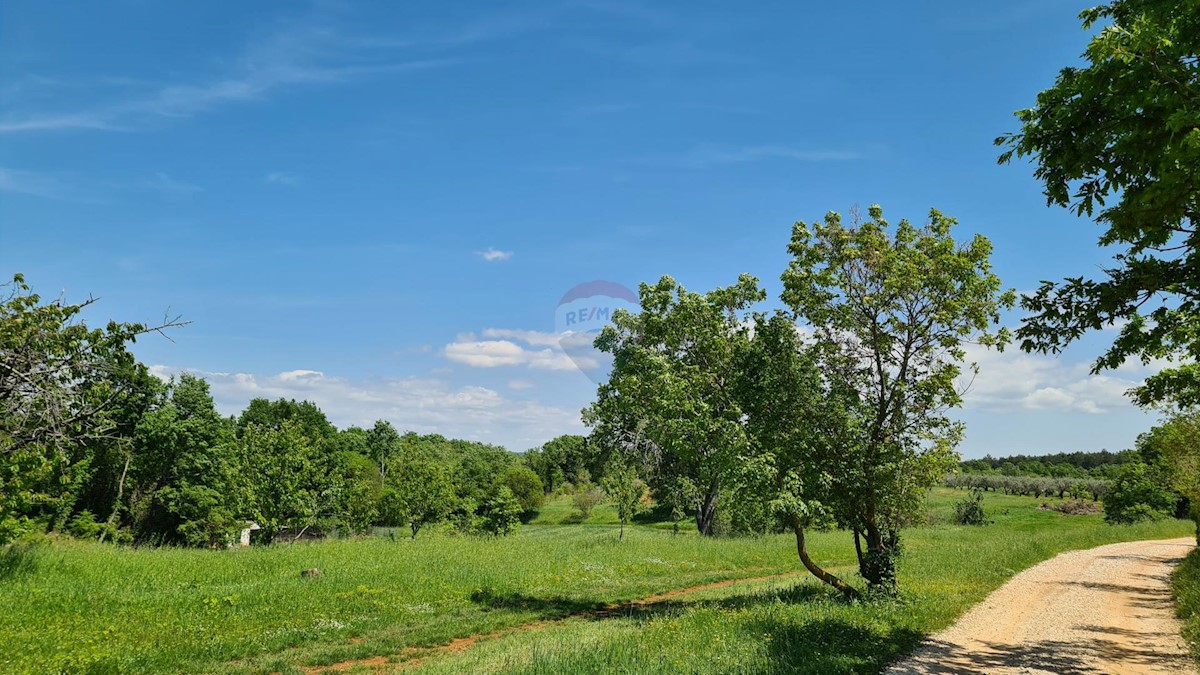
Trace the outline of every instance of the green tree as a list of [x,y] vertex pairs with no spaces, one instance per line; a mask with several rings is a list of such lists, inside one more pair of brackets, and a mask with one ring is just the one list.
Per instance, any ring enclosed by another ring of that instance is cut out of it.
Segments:
[[[1197,524],[1198,537],[1200,537],[1200,411],[1178,411],[1160,424],[1138,438],[1137,447],[1144,462],[1161,467],[1161,473],[1169,482],[1170,487],[1186,499],[1187,513]],[[1177,510],[1176,515],[1181,515]]]
[[850,597],[858,597],[858,591],[813,561],[807,549],[807,531],[832,526],[837,507],[848,510],[835,491],[834,476],[854,476],[853,454],[846,451],[859,445],[851,415],[856,411],[854,391],[836,378],[822,376],[812,351],[804,345],[793,319],[782,314],[756,317],[753,339],[739,362],[740,399],[747,416],[747,427],[754,446],[744,466],[747,473],[761,477],[750,483],[762,486],[760,498],[768,500],[768,507],[794,534],[799,560],[814,576]]
[[749,338],[743,319],[750,306],[766,297],[752,276],[743,274],[735,285],[702,294],[690,292],[666,275],[656,285],[640,285],[640,314],[618,310],[595,342],[597,348],[615,356],[609,380],[599,386],[597,402],[584,411],[585,421],[594,428],[593,436],[599,443],[624,452],[644,452],[650,448],[667,475],[688,478],[698,489],[696,520],[699,533],[712,536],[721,494],[737,470],[738,462],[749,446],[735,390],[737,346]]
[[390,422],[383,420],[378,420],[371,429],[366,432],[366,444],[369,456],[378,464],[381,476],[386,481],[390,463],[399,453],[401,449],[401,436]]
[[1146,361],[1168,357],[1179,363],[1152,376],[1133,392],[1136,401],[1143,405],[1174,402],[1185,406],[1200,403],[1200,332],[1195,329],[1200,308],[1200,228],[1200,77],[1200,16],[1194,0],[1116,0],[1080,13],[1085,30],[1107,23],[1093,38],[1084,55],[1086,66],[1062,68],[1053,86],[1038,94],[1034,108],[1017,111],[1021,131],[995,139],[1007,148],[999,158],[1002,164],[1014,157],[1031,157],[1049,203],[1095,217],[1106,228],[1098,243],[1121,248],[1100,280],[1075,277],[1059,282],[1044,282],[1037,292],[1022,299],[1022,306],[1032,313],[1016,333],[1026,351],[1058,352],[1087,332],[1119,324],[1121,330],[1109,349],[1093,364],[1093,372],[1118,367],[1132,357]]
[[648,496],[648,488],[638,475],[635,467],[622,463],[613,463],[606,471],[601,483],[602,488],[616,509],[620,523],[620,529],[619,540],[623,540],[625,526],[633,517],[644,510],[647,505]]
[[497,485],[491,494],[481,507],[480,516],[480,526],[484,532],[499,536],[503,536],[511,533],[520,525],[523,508],[519,501],[508,487],[504,485]]
[[248,512],[262,528],[260,537],[268,543],[285,530],[296,532],[296,538],[305,531],[328,522],[336,513],[341,483],[332,455],[322,451],[305,432],[301,422],[287,419],[274,426],[266,426],[252,423],[245,427],[236,444],[249,487]]
[[341,525],[350,532],[358,534],[367,532],[379,518],[379,507],[383,492],[383,483],[377,466],[370,458],[356,452],[344,450],[336,454],[342,485],[340,512],[341,516]]
[[854,432],[840,449],[842,459],[831,465],[837,518],[866,542],[859,571],[874,590],[893,590],[900,528],[921,509],[923,494],[958,461],[954,448],[962,434],[962,425],[946,414],[962,400],[955,383],[965,361],[964,340],[1001,348],[1009,336],[1003,328],[992,333],[1000,308],[1013,305],[1013,292],[1004,292],[990,265],[991,243],[980,234],[960,247],[950,233],[956,221],[932,209],[927,224],[919,228],[902,219],[892,233],[879,205],[872,205],[867,220],[845,227],[838,214],[830,212],[821,224],[796,223],[788,250],[793,258],[783,276],[783,301],[814,330],[814,356],[826,377],[853,394],[845,396]]
[[17,273],[10,284],[1,285],[0,310],[0,543],[7,542],[38,524],[51,527],[68,516],[81,489],[94,444],[111,441],[120,423],[113,415],[130,393],[129,386],[138,378],[113,375],[141,368],[126,347],[141,334],[183,324],[173,320],[157,327],[131,323],[109,322],[105,328],[90,328],[79,319],[82,311],[95,303],[94,297],[79,303],[68,303],[61,299],[46,302],[27,285],[23,276]]
[[393,523],[408,525],[414,540],[422,527],[444,520],[456,504],[454,486],[445,467],[426,459],[417,459],[398,466],[389,480],[389,508],[388,517]]
[[596,444],[589,444],[586,436],[567,434],[552,439],[541,446],[524,454],[524,462],[541,478],[547,494],[553,493],[565,483],[579,484],[582,477],[586,483],[586,476],[598,476],[602,469],[602,461],[607,457]]
[[532,470],[525,466],[511,466],[498,479],[498,483],[507,487],[522,506],[522,522],[528,522],[536,515],[544,500],[545,494],[541,479]]
[[1140,462],[1132,462],[1123,465],[1103,497],[1105,520],[1110,523],[1133,523],[1164,518],[1172,511],[1176,501],[1176,495],[1167,487],[1168,479],[1161,467],[1157,467]]
[[239,417],[237,423],[239,437],[250,424],[278,429],[285,422],[292,422],[311,442],[330,448],[336,441],[338,433],[336,429],[316,404],[309,401],[297,401],[289,399],[280,399],[273,401],[259,398],[251,400],[248,406]]
[[130,469],[133,485],[130,505],[136,537],[143,541],[166,541],[198,546],[221,546],[242,528],[244,520],[244,484],[241,461],[232,445],[234,439],[232,426],[217,412],[206,380],[184,373],[168,385],[168,396],[165,404],[145,415],[137,428],[134,461]]

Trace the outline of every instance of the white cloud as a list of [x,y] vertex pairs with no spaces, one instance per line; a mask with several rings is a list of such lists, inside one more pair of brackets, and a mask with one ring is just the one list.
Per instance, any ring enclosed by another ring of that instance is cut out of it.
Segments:
[[528,380],[515,379],[509,381],[508,384],[509,388],[516,390],[526,390],[535,388],[536,384]]
[[278,377],[281,381],[288,382],[308,381],[309,382],[319,381],[324,379],[324,373],[320,371],[308,370],[299,369],[301,370],[286,371],[279,374]]
[[285,185],[290,186],[298,184],[300,180],[299,176],[288,172],[278,171],[268,172],[264,179],[268,184]]
[[241,412],[252,398],[291,398],[311,401],[318,405],[337,426],[368,426],[378,419],[387,419],[400,429],[500,444],[514,450],[523,450],[563,433],[580,433],[583,429],[577,410],[547,406],[531,401],[510,399],[493,390],[478,386],[455,387],[442,380],[412,377],[351,380],[312,370],[292,370],[273,375],[209,372],[163,365],[152,365],[150,371],[163,379],[185,371],[207,379],[219,410],[230,416]]
[[444,355],[452,361],[473,367],[488,368],[507,366],[526,366],[533,369],[566,371],[578,369],[576,362],[559,349],[548,347],[540,349],[528,349],[509,340],[460,340],[445,346]]
[[1090,362],[1072,362],[1046,355],[1025,353],[1013,348],[1002,353],[981,348],[970,348],[967,358],[979,363],[980,373],[972,380],[968,372],[962,379],[959,385],[970,385],[964,398],[964,407],[969,410],[980,410],[992,412],[1035,411],[1055,411],[1102,414],[1135,408],[1126,395],[1128,390],[1140,384],[1146,376],[1160,369],[1165,363],[1146,365],[1127,363],[1120,368],[1097,375],[1090,374]]
[[512,251],[505,251],[496,249],[490,246],[487,250],[476,253],[487,262],[504,261],[511,259],[514,254]]
[[515,329],[507,329],[487,328],[482,333],[483,337],[493,339],[514,339],[534,345],[556,347],[560,345],[562,335],[554,333]]

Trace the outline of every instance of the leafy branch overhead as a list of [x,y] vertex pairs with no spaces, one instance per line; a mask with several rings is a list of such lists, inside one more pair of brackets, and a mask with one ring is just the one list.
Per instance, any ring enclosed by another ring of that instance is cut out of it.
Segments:
[[1038,290],[1022,299],[1022,306],[1032,314],[1016,332],[1025,351],[1058,352],[1090,331],[1120,325],[1119,335],[1094,364],[1093,372],[1115,368],[1132,358],[1147,362],[1164,358],[1174,363],[1133,391],[1139,405],[1174,403],[1186,406],[1200,403],[1200,370],[1193,364],[1200,354],[1200,334],[1195,317],[1200,316],[1200,259],[1197,217],[1200,212],[1200,14],[1191,0],[1118,0],[1081,13],[1084,29],[1103,25],[1084,52],[1085,66],[1063,68],[1053,86],[1040,93],[1033,108],[1017,111],[1020,131],[996,138],[1002,164],[1021,157],[1031,158],[1049,204],[1066,207],[1078,215],[1094,216],[1105,228],[1098,243],[1117,248],[1113,263],[1098,280],[1077,276],[1058,282],[1044,280]]

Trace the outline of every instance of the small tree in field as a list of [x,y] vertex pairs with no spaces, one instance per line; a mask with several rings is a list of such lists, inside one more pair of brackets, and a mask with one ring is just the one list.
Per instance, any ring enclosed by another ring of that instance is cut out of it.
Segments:
[[848,447],[853,447],[854,439],[848,413],[854,397],[836,378],[823,378],[808,347],[804,345],[793,319],[781,314],[770,317],[757,316],[753,339],[741,357],[739,385],[742,406],[747,415],[747,429],[754,443],[746,467],[764,476],[754,484],[765,485],[770,509],[794,533],[799,560],[813,575],[851,598],[858,597],[858,591],[816,563],[807,552],[807,530],[832,525],[837,496],[833,492],[832,478]]
[[494,488],[493,493],[485,502],[481,509],[480,524],[483,531],[489,534],[503,536],[511,533],[520,525],[523,509],[519,501],[508,487],[504,485],[499,485]]
[[409,525],[413,539],[424,526],[443,521],[454,507],[455,499],[454,486],[446,469],[434,461],[417,459],[394,468],[388,481],[394,491],[388,500],[395,512],[387,515],[394,521]]
[[851,433],[845,436],[827,469],[832,482],[828,502],[840,522],[853,529],[860,555],[860,572],[873,589],[890,591],[895,585],[895,558],[899,551],[899,529],[919,511],[925,490],[937,483],[958,458],[953,449],[962,436],[962,425],[947,416],[948,410],[961,404],[961,394],[955,383],[965,361],[964,340],[1001,348],[1010,338],[1006,330],[990,331],[999,321],[998,310],[1014,304],[1014,293],[1004,292],[990,265],[991,243],[980,234],[960,247],[950,234],[956,222],[933,209],[925,226],[916,227],[902,220],[891,233],[880,206],[872,205],[867,220],[845,227],[838,214],[830,212],[821,224],[796,223],[789,248],[792,260],[783,276],[783,299],[801,319],[813,327],[815,358],[824,376],[842,391]]
[[545,494],[543,484],[539,476],[532,470],[525,466],[512,466],[498,480],[499,484],[508,487],[522,507],[521,517],[523,522],[527,522],[535,517],[544,500]]
[[645,508],[648,496],[648,487],[638,476],[634,468],[627,465],[613,464],[606,471],[602,483],[605,492],[617,510],[620,526],[619,540],[623,540],[625,526],[633,516],[638,514]]
[[582,520],[587,520],[590,516],[593,509],[603,501],[605,497],[604,491],[598,486],[580,486],[579,491],[572,498],[573,505],[580,515]]

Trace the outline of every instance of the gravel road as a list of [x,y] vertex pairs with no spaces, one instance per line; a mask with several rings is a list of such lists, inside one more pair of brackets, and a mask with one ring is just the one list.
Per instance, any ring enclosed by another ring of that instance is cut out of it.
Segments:
[[1083,675],[1156,673],[1197,674],[1175,618],[1169,591],[1169,572],[1196,543],[1192,537],[1171,540],[1128,542],[1062,554],[1018,574],[962,617],[955,625],[924,642],[911,657],[886,671],[892,675],[940,674],[968,675],[978,673]]

